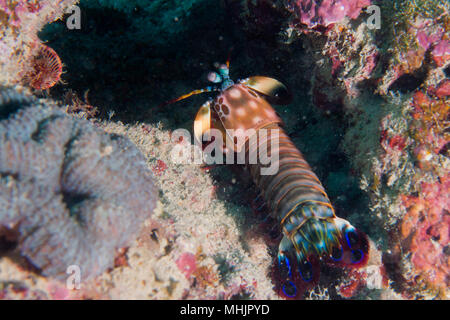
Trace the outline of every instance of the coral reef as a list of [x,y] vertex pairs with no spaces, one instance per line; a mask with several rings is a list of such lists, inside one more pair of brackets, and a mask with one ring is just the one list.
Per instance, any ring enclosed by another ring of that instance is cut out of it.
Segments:
[[34,0],[30,1],[22,0],[0,0],[0,85],[9,85],[19,83],[27,72],[32,69],[34,57],[38,55],[40,46],[40,41],[37,34],[46,24],[54,21],[62,17],[66,10],[79,1],[77,0]]
[[358,18],[363,9],[371,4],[371,0],[359,0],[355,1],[339,0],[294,0],[282,1],[254,0],[243,0],[241,1],[229,1],[228,6],[239,22],[243,25],[246,32],[250,32],[253,35],[260,33],[267,37],[271,38],[271,32],[279,32],[281,28],[285,28],[286,33],[305,33],[324,32],[336,24],[341,24],[349,20]]
[[[435,67],[441,67],[447,64],[450,53],[450,47],[448,31],[450,6],[448,1],[443,0],[423,1],[425,0],[411,1],[396,0],[392,1],[379,1],[381,11],[386,13],[383,20],[385,27],[380,30],[385,41],[378,44],[386,59],[387,69],[379,82],[378,89],[380,93],[386,94],[396,81],[400,80],[402,90],[414,86],[412,90],[419,87],[414,83],[424,79],[426,71]],[[398,86],[393,85],[398,90]]]
[[137,236],[143,221],[149,217],[155,206],[157,196],[151,173],[146,168],[144,158],[128,139],[115,135],[108,135],[84,120],[73,119],[56,108],[10,89],[3,89],[0,95],[0,201],[0,222],[3,227],[14,231],[19,251],[44,275],[62,279],[67,278],[66,269],[71,265],[79,266],[83,278],[87,279],[101,273],[113,264],[115,249],[126,246]]
[[[380,43],[376,36],[376,30],[370,30],[364,20],[352,25],[344,23],[329,27],[324,34],[325,38],[321,43],[313,33],[310,37],[315,37],[307,43],[312,56],[319,51],[315,59],[319,61],[325,57],[325,62],[317,66],[314,73],[312,95],[314,104],[325,111],[344,112],[349,124],[342,146],[351,159],[354,170],[362,175],[361,186],[371,198],[372,219],[376,219],[388,233],[381,237],[390,239],[388,245],[396,257],[396,271],[390,270],[392,278],[404,280],[393,284],[396,289],[403,292],[406,297],[448,297],[449,268],[445,251],[446,241],[448,191],[447,178],[449,167],[447,144],[450,139],[445,129],[448,125],[449,105],[445,69],[449,64],[448,56],[450,49],[448,39],[448,1],[434,1],[425,8],[414,2],[404,1],[394,1],[380,6],[385,15],[384,21],[390,26],[379,32],[383,34],[385,43]],[[359,88],[372,89],[372,93],[361,93]],[[386,11],[392,4],[399,7],[394,11]],[[385,258],[392,263],[392,257],[388,254]],[[356,288],[356,282],[347,289]],[[391,50],[386,47],[394,42]],[[399,38],[402,29],[405,35]],[[436,228],[437,219],[441,228]]]
[[[406,286],[405,297],[447,297],[449,268],[445,251],[448,208],[448,174],[450,166],[447,147],[449,136],[445,130],[449,113],[449,99],[445,89],[447,80],[436,83],[435,74],[431,74],[423,89],[415,91],[411,98],[401,99],[399,95],[392,97],[384,106],[386,114],[380,122],[380,143],[382,150],[380,154],[373,154],[372,167],[367,172],[369,179],[363,178],[362,188],[368,192],[372,199],[371,211],[382,218],[385,230],[390,230],[390,245],[392,252],[387,258],[396,270],[391,270],[395,278],[403,280],[396,283],[399,289]],[[423,270],[427,265],[427,273]],[[440,227],[436,228],[437,223]]]
[[[201,76],[213,62],[225,60],[232,46],[232,79],[257,74],[266,75],[282,80],[294,92],[294,103],[277,109],[293,141],[301,150],[324,185],[338,214],[366,232],[373,243],[368,266],[358,271],[323,267],[320,283],[304,295],[308,299],[378,299],[449,298],[448,237],[449,140],[448,131],[449,95],[449,2],[445,0],[357,0],[248,0],[198,1],[82,0],[78,2],[83,14],[82,31],[68,30],[64,20],[45,26],[38,36],[61,56],[68,88],[58,86],[51,90],[52,98],[62,101],[66,112],[91,121],[113,135],[103,136],[60,111],[31,107],[15,112],[17,105],[44,104],[18,94],[0,112],[2,127],[20,116],[27,117],[29,123],[49,131],[37,130],[35,136],[23,125],[11,130],[24,139],[28,158],[43,157],[34,146],[40,142],[54,157],[58,147],[72,133],[55,128],[61,123],[68,123],[70,128],[88,132],[113,146],[126,135],[146,157],[139,171],[151,170],[159,188],[161,201],[151,219],[144,220],[142,234],[119,251],[108,248],[108,271],[83,283],[81,290],[68,290],[61,282],[29,271],[19,256],[0,257],[0,297],[29,299],[102,298],[177,299],[236,298],[277,299],[270,273],[277,242],[272,238],[271,227],[261,228],[260,214],[252,216],[250,204],[257,196],[245,174],[235,168],[200,168],[195,165],[173,163],[170,153],[179,147],[190,149],[190,142],[170,141],[174,128],[190,128],[196,111],[206,98],[201,97],[159,110],[153,107],[191,90],[204,87]],[[75,1],[0,1],[0,83],[18,83],[30,69],[40,45],[37,33],[45,24],[55,20]],[[22,166],[34,179],[22,184],[17,173],[2,171],[0,188],[16,188],[29,193],[16,201],[21,203],[34,195],[38,198],[51,197],[58,185],[51,165],[36,171]],[[26,242],[34,238],[32,231],[19,224],[14,229],[10,224],[0,231],[0,246],[13,246],[24,229],[24,241],[17,246],[27,256],[50,249],[47,244]],[[68,198],[63,194],[59,204],[66,213],[63,220],[26,216],[24,221],[55,226],[52,222],[74,222],[83,195]],[[381,29],[370,24],[367,5],[377,5],[381,10]],[[45,111],[52,118],[37,124],[31,117],[41,117]],[[42,261],[44,274],[54,272]],[[69,253],[77,249],[61,241]],[[3,133],[0,147],[11,138]],[[1,219],[12,218],[2,210]]]
[[[116,254],[114,265],[108,271],[89,281],[82,276],[80,290],[69,290],[64,283],[32,273],[6,258],[0,258],[0,296],[5,299],[137,299],[223,299],[238,298],[277,299],[269,274],[272,258],[263,237],[253,231],[257,226],[249,227],[248,219],[253,220],[247,207],[225,202],[217,197],[218,187],[206,171],[193,164],[177,164],[172,161],[172,155],[179,146],[190,148],[190,142],[173,143],[170,132],[157,125],[147,124],[126,125],[112,122],[96,123],[117,139],[127,135],[146,157],[146,167],[154,172],[156,183],[161,190],[160,202],[151,218],[146,220],[138,238],[130,243],[126,250]],[[131,218],[121,225],[136,226],[136,219]]]
[[102,289],[109,297],[168,299],[224,299],[250,297],[256,299],[277,299],[269,274],[272,259],[267,246],[262,237],[255,234],[245,221],[249,218],[249,208],[219,199],[217,193],[218,187],[209,174],[193,163],[176,163],[173,159],[174,152],[191,152],[191,140],[175,141],[170,131],[164,130],[160,125],[140,124],[124,126],[120,123],[106,122],[101,126],[108,132],[127,136],[136,144],[147,158],[148,167],[154,172],[157,183],[161,190],[161,207],[156,211],[154,221],[147,224],[145,235],[127,253],[130,267],[115,268],[110,274],[104,274],[100,280]]
[[358,17],[362,9],[370,5],[371,1],[367,0],[348,1],[346,0],[326,0],[322,1],[310,0],[295,0],[287,2],[287,6],[292,12],[295,17],[293,21],[297,21],[301,24],[305,25],[308,30],[317,26],[327,27],[332,24],[342,22],[345,18],[354,19]]
[[[448,267],[445,242],[440,242],[446,227],[436,228],[434,218],[447,226],[448,187],[446,183],[449,170],[448,147],[448,117],[449,111],[448,88],[449,47],[448,28],[449,1],[353,1],[351,7],[347,1],[294,1],[273,3],[277,10],[269,11],[280,19],[289,12],[281,31],[277,30],[279,41],[288,46],[289,53],[297,52],[310,68],[305,70],[304,80],[310,83],[308,100],[327,117],[335,117],[346,124],[340,133],[343,137],[339,146],[351,164],[351,173],[360,180],[360,187],[370,198],[369,209],[363,214],[352,213],[352,217],[367,227],[369,236],[376,240],[383,252],[383,259],[388,265],[386,275],[393,280],[390,285],[405,297],[448,298]],[[378,5],[381,13],[381,30],[372,27],[361,9],[370,4]],[[358,287],[364,286],[365,276],[352,273],[353,282],[342,286],[342,296],[351,296]],[[247,5],[247,13],[239,19],[266,19],[256,7]],[[297,88],[301,88],[298,76],[289,81]],[[324,10],[342,4],[341,10]],[[247,32],[248,24],[241,23],[243,32]],[[297,45],[302,45],[303,52],[294,51]],[[434,267],[424,262],[429,258]],[[294,64],[290,68],[302,69]],[[268,22],[278,20],[273,16]]]
[[421,182],[420,191],[418,196],[402,196],[402,205],[407,208],[407,212],[403,218],[400,227],[403,249],[407,250],[412,253],[410,259],[412,266],[410,272],[408,281],[415,285],[423,286],[427,289],[435,289],[441,296],[445,297],[450,281],[448,254],[449,234],[450,218],[448,212],[450,212],[450,201],[449,197],[450,191],[450,176],[448,175],[440,178],[440,182],[430,183]]

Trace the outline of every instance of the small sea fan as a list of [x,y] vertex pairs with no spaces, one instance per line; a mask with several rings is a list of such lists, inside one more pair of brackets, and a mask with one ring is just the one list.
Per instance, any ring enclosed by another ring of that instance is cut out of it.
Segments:
[[0,226],[17,231],[18,250],[36,267],[41,270],[43,275],[64,279],[68,266],[75,265],[80,267],[83,280],[99,274],[113,265],[115,249],[129,245],[137,236],[143,221],[149,217],[156,204],[157,192],[143,156],[129,140],[121,136],[107,134],[87,121],[73,118],[61,111],[10,89],[4,90],[0,89]]
[[62,72],[63,65],[57,53],[51,48],[43,44],[40,44],[28,67],[30,70],[26,72],[25,77],[25,82],[33,88],[37,90],[46,90],[52,87],[60,81]]

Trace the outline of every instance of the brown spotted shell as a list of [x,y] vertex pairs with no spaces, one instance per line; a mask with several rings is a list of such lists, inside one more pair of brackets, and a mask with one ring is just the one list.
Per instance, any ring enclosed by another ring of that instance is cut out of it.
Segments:
[[[211,115],[212,127],[216,128],[224,132],[229,138],[233,139],[228,130],[234,130],[243,129],[242,133],[250,129],[258,130],[274,123],[282,124],[282,121],[273,108],[265,99],[253,90],[242,84],[235,84],[221,93],[213,102]],[[245,139],[237,139],[238,143],[235,146],[235,151],[239,151],[248,139],[248,137]],[[240,136],[238,131],[236,137]]]

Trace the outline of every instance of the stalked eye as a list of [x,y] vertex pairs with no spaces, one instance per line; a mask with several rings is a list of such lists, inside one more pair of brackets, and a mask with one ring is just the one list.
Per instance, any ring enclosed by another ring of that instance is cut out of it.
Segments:
[[289,281],[287,283],[283,285],[282,290],[284,294],[288,297],[295,297],[297,293],[297,289],[293,282]]
[[219,66],[218,70],[221,75],[227,77],[229,74],[229,70],[227,66],[228,65],[223,64]]
[[214,83],[220,83],[222,80],[221,76],[218,73],[214,72],[209,72],[207,76],[207,80]]
[[335,261],[340,261],[342,259],[343,255],[343,248],[341,247],[333,247],[331,255],[331,258]]
[[358,263],[363,259],[364,255],[362,251],[360,250],[352,250],[351,253],[351,257],[352,263]]
[[345,233],[347,234],[345,234],[348,246],[351,248],[356,245],[357,245],[359,241],[359,237],[358,236],[354,230],[350,230]]
[[308,282],[312,280],[313,276],[313,268],[311,264],[311,263],[306,260],[304,260],[299,262],[299,271],[301,276],[304,281]]

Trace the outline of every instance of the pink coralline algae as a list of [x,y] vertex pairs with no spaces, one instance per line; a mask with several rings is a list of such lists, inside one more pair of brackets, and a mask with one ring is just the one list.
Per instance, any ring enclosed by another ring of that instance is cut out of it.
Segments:
[[20,27],[22,21],[27,19],[29,16],[39,12],[44,8],[63,4],[64,1],[59,1],[59,3],[51,2],[48,0],[0,0],[0,11],[4,13],[8,18],[8,22],[10,26],[16,27]]
[[[412,44],[410,44],[404,48],[398,50],[398,63],[393,68],[395,76],[390,80],[393,82],[405,74],[411,74],[413,73],[425,64],[430,64],[431,62],[437,67],[442,67],[447,63],[450,58],[450,42],[448,38],[448,33],[445,29],[445,25],[436,21],[438,20],[426,19],[418,17],[412,21],[405,33],[414,39]],[[430,61],[427,61],[427,53],[429,51]]]
[[370,5],[372,1],[368,0],[297,0],[293,1],[289,1],[290,6],[297,15],[301,24],[307,25],[308,28],[312,28],[318,26],[318,25],[326,27],[332,24],[340,22],[346,18],[355,19],[360,15],[362,9]]
[[154,174],[158,176],[162,175],[167,168],[168,168],[166,164],[166,163],[161,160],[157,160],[157,162],[155,166],[153,166],[152,170]]
[[450,285],[450,278],[448,252],[450,218],[449,214],[450,210],[450,175],[441,178],[439,182],[421,184],[421,193],[417,196],[402,196],[403,205],[407,208],[407,213],[402,221],[401,228],[401,232],[404,242],[409,243],[409,249],[412,253],[411,262],[414,268],[414,274],[420,276],[413,281],[422,281],[429,287],[440,289],[443,291]]
[[439,98],[443,98],[449,96],[450,96],[450,80],[446,79],[441,82],[438,87],[434,92],[435,95]]
[[450,41],[446,39],[442,39],[437,45],[435,45],[433,50],[432,51],[432,55],[434,60],[438,66],[443,66],[450,58]]
[[22,17],[29,12],[34,12],[38,11],[41,7],[38,1],[35,0],[31,1],[14,1],[0,0],[0,11],[3,11],[9,18],[9,24],[14,27],[19,27]]
[[197,264],[195,255],[191,253],[185,252],[180,256],[176,262],[177,266],[182,273],[189,279],[192,274],[196,269],[196,264]]
[[418,25],[413,26],[411,32],[416,34],[418,44],[424,51],[431,50],[431,55],[437,66],[443,66],[447,62],[450,57],[450,42],[443,27],[434,25],[428,20],[427,23],[423,22]]
[[128,246],[138,235],[143,221],[150,216],[156,204],[157,192],[152,181],[152,174],[147,168],[144,157],[130,141],[122,136],[106,134],[87,121],[73,118],[45,102],[41,102],[10,89],[2,89],[0,93],[0,228],[11,230],[17,235],[17,249],[45,276],[66,279],[66,269],[72,265],[79,266],[83,280],[98,275],[113,265],[116,249]]

